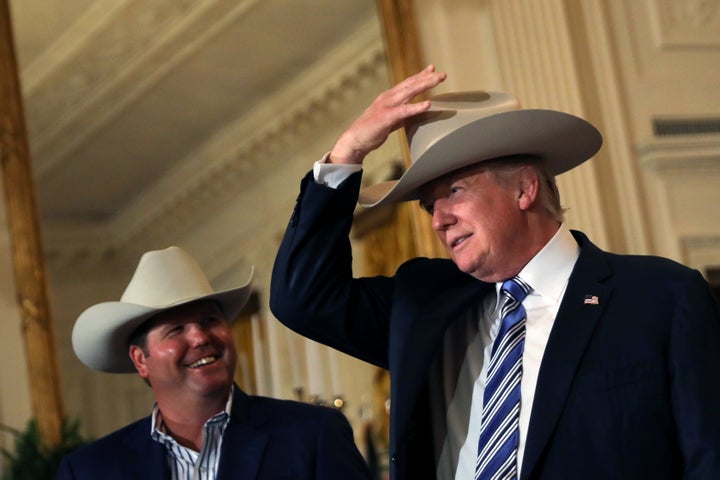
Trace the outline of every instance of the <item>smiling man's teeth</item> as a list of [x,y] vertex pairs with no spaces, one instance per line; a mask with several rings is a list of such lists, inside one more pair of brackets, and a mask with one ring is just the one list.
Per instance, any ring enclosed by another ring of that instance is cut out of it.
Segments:
[[216,356],[209,356],[199,359],[199,360],[188,365],[189,368],[195,368],[206,365],[212,363],[216,360]]
[[456,246],[463,242],[464,242],[467,237],[462,237],[457,239],[453,242],[453,246]]

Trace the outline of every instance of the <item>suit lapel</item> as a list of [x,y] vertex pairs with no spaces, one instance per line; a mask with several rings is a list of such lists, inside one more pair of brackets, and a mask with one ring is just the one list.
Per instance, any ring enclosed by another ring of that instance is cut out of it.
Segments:
[[255,409],[250,416],[250,397],[238,388],[234,386],[233,401],[230,422],[224,434],[217,480],[227,480],[240,478],[249,480],[258,478],[263,453],[269,438],[268,434],[256,429],[255,425],[265,420],[264,416]]
[[604,258],[604,253],[592,244],[584,235],[573,232],[581,247],[581,252],[570,279],[544,353],[539,373],[525,449],[521,479],[527,479],[536,465],[552,434],[562,411],[580,361],[612,292],[612,287],[601,283],[611,272]]
[[264,450],[269,438],[268,434],[260,432],[249,426],[230,423],[223,439],[222,451],[217,480],[225,480],[241,478],[250,480],[257,478]]
[[170,473],[164,448],[161,444],[153,440],[150,433],[151,424],[149,416],[142,421],[138,422],[135,426],[122,441],[122,447],[125,454],[120,466],[123,473],[121,478],[134,479],[142,478],[163,479],[170,479]]

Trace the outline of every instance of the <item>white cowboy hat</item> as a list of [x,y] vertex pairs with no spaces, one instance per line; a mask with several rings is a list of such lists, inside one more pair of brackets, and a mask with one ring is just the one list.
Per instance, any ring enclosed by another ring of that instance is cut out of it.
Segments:
[[250,296],[250,277],[243,286],[219,292],[214,292],[201,268],[191,256],[179,247],[172,246],[167,249],[147,252],[142,256],[131,280],[119,301],[99,303],[88,308],[76,320],[72,334],[72,344],[77,357],[90,368],[111,373],[131,373],[136,371],[128,352],[130,335],[144,322],[164,310],[197,300],[206,299],[217,301],[228,321],[234,320]]
[[410,147],[411,165],[398,180],[383,182],[361,189],[359,203],[368,207],[417,199],[419,194],[418,189],[428,182],[443,175],[472,164],[501,157],[526,154],[540,157],[553,175],[563,173],[592,157],[602,145],[602,136],[594,126],[579,117],[559,111],[536,109],[522,109],[517,99],[508,93],[472,91],[443,94],[431,98],[431,108],[426,112],[414,116],[406,121],[405,127]]

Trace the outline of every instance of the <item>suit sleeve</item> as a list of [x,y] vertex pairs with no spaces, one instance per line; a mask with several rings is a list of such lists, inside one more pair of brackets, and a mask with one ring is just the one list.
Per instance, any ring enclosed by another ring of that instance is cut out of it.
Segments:
[[685,284],[674,316],[669,351],[672,401],[685,468],[684,476],[686,480],[707,480],[720,478],[720,383],[717,378],[720,367],[720,315],[717,302],[705,281],[697,271],[693,271],[690,278]]
[[339,479],[358,480],[367,480],[371,478],[371,474],[368,465],[360,453],[354,441],[352,429],[344,415],[338,411],[331,410],[319,437],[316,463],[317,467],[316,480],[335,480]]
[[360,186],[360,173],[353,174],[336,189],[316,184],[310,172],[302,181],[301,190],[274,264],[271,283],[270,308],[277,319],[296,332],[356,357],[384,368],[388,367],[388,329],[393,280],[387,277],[353,278],[351,245],[349,235]]
[[71,469],[70,464],[65,456],[61,461],[58,468],[57,476],[57,480],[73,480],[76,478],[73,473]]

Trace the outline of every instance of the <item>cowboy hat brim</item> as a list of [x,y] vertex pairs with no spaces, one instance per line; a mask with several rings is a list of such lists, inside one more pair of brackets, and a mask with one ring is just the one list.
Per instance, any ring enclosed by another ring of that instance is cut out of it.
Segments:
[[135,373],[136,369],[129,356],[129,337],[140,325],[150,318],[166,310],[203,299],[217,301],[228,321],[233,321],[240,312],[250,296],[251,289],[249,280],[244,286],[207,295],[190,298],[160,307],[151,307],[124,302],[105,302],[91,306],[78,317],[72,332],[72,344],[77,357],[88,367],[110,373]]
[[451,131],[430,145],[414,159],[413,163],[398,180],[383,182],[361,189],[359,202],[362,206],[371,207],[410,200],[419,199],[419,189],[428,182],[446,174],[475,163],[512,155],[531,155],[539,157],[553,175],[558,175],[586,161],[598,151],[602,143],[602,136],[592,124],[576,116],[559,111],[538,109],[527,109],[500,112],[480,118]]

